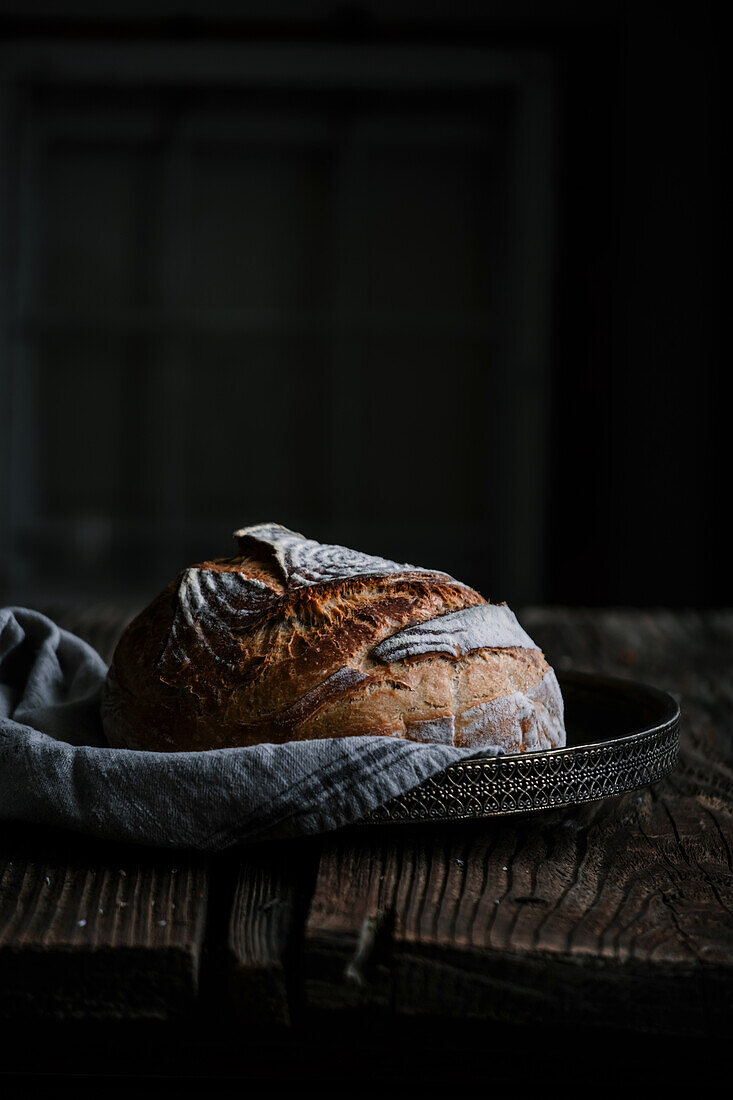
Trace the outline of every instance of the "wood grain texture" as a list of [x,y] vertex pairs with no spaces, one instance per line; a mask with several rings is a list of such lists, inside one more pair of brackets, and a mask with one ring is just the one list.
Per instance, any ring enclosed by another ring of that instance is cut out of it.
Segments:
[[730,721],[733,616],[554,611],[523,616],[522,620],[557,665],[633,676],[682,693],[684,712],[683,759],[679,773],[655,787],[600,804],[516,821],[499,820],[369,834],[334,839],[324,850],[305,934],[306,994],[311,1006],[330,1009],[364,1006],[408,1014],[448,1015],[542,1024],[562,1021],[694,1035],[721,1034],[730,1026],[733,983],[733,910]]
[[258,1024],[288,1025],[291,1021],[296,964],[294,958],[294,950],[303,919],[306,897],[310,896],[317,859],[318,841],[295,842],[252,846],[244,850],[236,863],[234,892],[228,921],[227,944],[227,960],[228,988],[233,1008],[242,1019]]
[[206,908],[206,876],[203,862],[167,852],[146,852],[119,846],[96,844],[67,835],[51,836],[46,829],[4,828],[0,837],[0,1012],[100,1017],[159,1018],[188,1011],[196,995]]

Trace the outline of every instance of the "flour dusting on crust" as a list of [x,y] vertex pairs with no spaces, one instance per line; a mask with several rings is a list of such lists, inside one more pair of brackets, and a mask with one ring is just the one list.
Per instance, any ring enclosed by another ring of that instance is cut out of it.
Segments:
[[485,648],[505,648],[518,647],[530,649],[538,648],[522,628],[511,610],[504,605],[482,604],[476,606],[449,613],[404,629],[380,642],[373,651],[373,656],[381,662],[389,663],[420,655],[432,653],[445,653],[457,658],[473,650]]
[[437,743],[450,745],[454,744],[455,720],[453,715],[447,715],[442,717],[406,723],[405,728],[405,736],[412,740],[427,743]]
[[182,574],[177,593],[177,604],[171,629],[158,666],[161,675],[166,680],[191,664],[191,655],[202,647],[217,662],[235,670],[241,657],[241,648],[237,640],[237,633],[255,615],[262,612],[275,597],[272,589],[260,581],[235,572],[189,568]]
[[[273,523],[237,530],[240,557],[189,568],[179,577],[162,653],[154,664],[160,682],[179,693],[182,714],[190,707],[196,744],[206,744],[200,731],[201,715],[227,737],[216,743],[247,744],[322,736],[351,736],[370,732],[430,743],[501,752],[533,751],[564,744],[563,705],[558,683],[539,650],[508,607],[484,602],[479,594],[446,574],[314,541]],[[364,585],[337,584],[361,577]],[[166,709],[175,695],[165,695]]]
[[365,554],[339,545],[322,544],[276,524],[268,523],[240,529],[234,533],[239,542],[240,551],[247,552],[249,542],[264,544],[273,555],[289,587],[318,584],[324,582],[347,579],[365,575],[377,575],[423,573],[445,577],[456,583],[444,573]]
[[543,678],[525,692],[517,692],[498,697],[465,710],[458,718],[454,744],[463,747],[482,747],[489,738],[506,752],[517,751],[517,743],[526,752],[562,747],[565,743],[562,695],[554,671],[549,668]]

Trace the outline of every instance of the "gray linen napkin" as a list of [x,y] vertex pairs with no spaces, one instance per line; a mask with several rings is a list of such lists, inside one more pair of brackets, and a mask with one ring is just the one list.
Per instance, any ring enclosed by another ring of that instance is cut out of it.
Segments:
[[109,748],[104,738],[99,711],[100,691],[107,669],[100,656],[86,643],[36,611],[20,608],[0,608],[0,820],[17,820],[59,826],[106,838],[170,847],[222,849],[245,840],[268,839],[325,832],[360,820],[379,806],[476,751],[372,736],[329,739],[198,752],[158,753]]

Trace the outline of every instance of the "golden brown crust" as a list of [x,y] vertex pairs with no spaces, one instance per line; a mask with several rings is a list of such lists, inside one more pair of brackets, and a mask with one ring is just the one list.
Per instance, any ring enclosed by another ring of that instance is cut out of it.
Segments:
[[[469,745],[499,745],[509,751],[521,751],[531,743],[544,748],[558,741],[557,709],[547,664],[539,650],[522,646],[478,647],[458,657],[444,652],[420,652],[387,664],[373,655],[377,644],[407,628],[488,603],[480,594],[443,574],[424,572],[377,572],[294,585],[268,554],[258,555],[246,540],[247,556],[209,561],[186,571],[128,626],[116,650],[102,701],[105,730],[111,745],[160,751],[196,750],[282,741],[373,734]],[[549,694],[550,710],[538,699]],[[521,708],[529,714],[522,731]]]

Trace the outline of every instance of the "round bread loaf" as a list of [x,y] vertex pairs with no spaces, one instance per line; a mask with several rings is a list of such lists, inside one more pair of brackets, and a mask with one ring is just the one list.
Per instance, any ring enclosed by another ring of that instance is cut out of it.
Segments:
[[273,523],[236,531],[239,555],[190,567],[129,624],[117,647],[104,689],[102,709],[105,734],[113,746],[162,751],[187,751],[307,739],[376,735],[518,753],[564,745],[562,695],[552,669],[506,605],[489,603],[477,592],[445,574],[315,542]]

